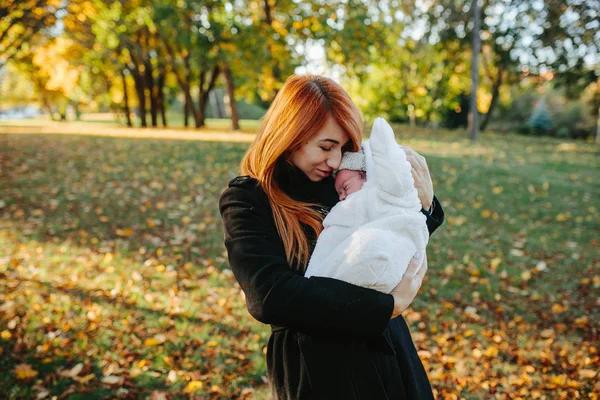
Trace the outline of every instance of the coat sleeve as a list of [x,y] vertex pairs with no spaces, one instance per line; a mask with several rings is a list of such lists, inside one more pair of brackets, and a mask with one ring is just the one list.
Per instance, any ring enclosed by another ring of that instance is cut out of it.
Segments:
[[427,218],[426,223],[429,231],[430,237],[437,228],[443,224],[444,220],[444,212],[440,203],[438,199],[434,195],[432,205],[434,209],[430,212],[423,209],[421,211]]
[[243,186],[231,186],[221,194],[219,206],[225,229],[225,243],[231,268],[245,295],[248,310],[253,317],[263,323],[290,328],[311,335],[344,335],[350,337],[367,337],[381,334],[387,326],[393,310],[394,301],[391,295],[353,285],[336,279],[320,277],[305,278],[291,270],[287,263],[283,244],[277,232],[269,205],[264,204],[256,193],[259,189]]

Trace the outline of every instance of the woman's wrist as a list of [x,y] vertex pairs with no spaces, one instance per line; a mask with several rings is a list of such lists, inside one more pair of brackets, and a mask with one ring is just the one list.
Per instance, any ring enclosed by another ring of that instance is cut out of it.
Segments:
[[390,319],[393,319],[402,314],[403,310],[404,311],[399,303],[395,297],[394,298],[394,304],[391,317]]

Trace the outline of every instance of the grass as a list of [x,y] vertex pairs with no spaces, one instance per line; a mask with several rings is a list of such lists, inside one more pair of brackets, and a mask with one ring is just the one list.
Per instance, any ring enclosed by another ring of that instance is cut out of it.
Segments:
[[[8,134],[0,132],[2,169],[0,179],[0,357],[0,389],[10,398],[148,398],[167,394],[176,398],[269,398],[264,353],[270,330],[252,319],[246,311],[243,296],[228,267],[216,198],[234,175],[248,142],[209,141],[205,135],[176,140],[157,131],[156,137],[106,137],[90,134],[107,126],[87,122],[89,134]],[[477,144],[468,143],[465,132],[396,127],[399,141],[426,155],[437,195],[445,209],[447,221],[433,236],[428,251],[429,271],[418,298],[405,314],[438,399],[596,398],[600,310],[597,295],[600,284],[598,177],[600,148],[591,143],[484,133]],[[210,120],[208,130],[227,131]]]

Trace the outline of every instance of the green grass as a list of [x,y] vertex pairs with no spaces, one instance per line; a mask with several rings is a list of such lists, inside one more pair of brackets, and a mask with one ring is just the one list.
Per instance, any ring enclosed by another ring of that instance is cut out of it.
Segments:
[[[227,265],[217,199],[228,180],[237,175],[237,166],[248,144],[216,142],[67,135],[0,134],[2,167],[0,178],[0,365],[0,389],[10,398],[33,398],[40,393],[71,398],[150,397],[153,392],[170,392],[177,398],[188,398],[192,391],[197,398],[269,398],[263,352],[270,330],[252,319],[246,311],[241,292]],[[428,249],[429,271],[420,293],[406,317],[438,398],[584,398],[593,393],[598,365],[600,263],[599,248],[599,146],[589,143],[510,135],[483,134],[477,144],[469,144],[463,131],[415,129],[397,126],[398,140],[425,155],[448,220],[432,238]],[[36,376],[16,376],[26,363]]]

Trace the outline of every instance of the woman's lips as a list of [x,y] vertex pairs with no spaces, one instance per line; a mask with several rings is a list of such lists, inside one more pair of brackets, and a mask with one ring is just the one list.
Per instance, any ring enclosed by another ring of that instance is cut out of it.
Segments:
[[326,177],[330,175],[331,173],[331,171],[324,171],[317,169],[319,175],[323,177]]

